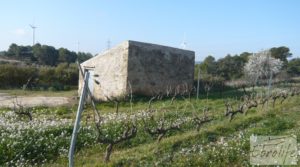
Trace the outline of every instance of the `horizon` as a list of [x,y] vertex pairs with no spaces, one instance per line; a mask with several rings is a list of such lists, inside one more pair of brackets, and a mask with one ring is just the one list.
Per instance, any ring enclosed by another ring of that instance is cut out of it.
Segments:
[[291,0],[285,1],[275,1],[267,0],[263,2],[256,0],[245,2],[241,2],[236,0],[222,1],[215,0],[211,1],[166,1],[162,2],[158,1],[145,2],[135,1],[126,2],[96,1],[61,1],[55,0],[49,1],[21,1],[19,0],[2,2],[1,18],[3,26],[0,27],[0,51],[7,50],[10,44],[15,43],[18,45],[32,45],[32,29],[29,24],[36,26],[35,43],[54,46],[56,48],[62,47],[77,52],[89,52],[95,55],[119,44],[124,41],[129,40],[138,41],[180,48],[182,43],[187,43],[185,49],[195,51],[196,55],[196,61],[201,61],[210,54],[217,59],[224,57],[228,54],[235,55],[244,52],[258,52],[264,49],[283,46],[289,47],[294,59],[300,56],[300,33],[297,32],[300,28],[300,15],[298,9],[300,2]]

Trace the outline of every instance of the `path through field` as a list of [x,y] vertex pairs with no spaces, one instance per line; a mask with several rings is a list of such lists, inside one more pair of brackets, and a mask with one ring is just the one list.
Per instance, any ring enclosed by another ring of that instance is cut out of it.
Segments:
[[3,107],[13,107],[15,102],[15,104],[19,104],[27,107],[40,106],[57,106],[62,105],[69,104],[71,99],[67,97],[55,97],[37,96],[32,97],[28,96],[12,96],[8,94],[4,93],[0,93],[0,108]]

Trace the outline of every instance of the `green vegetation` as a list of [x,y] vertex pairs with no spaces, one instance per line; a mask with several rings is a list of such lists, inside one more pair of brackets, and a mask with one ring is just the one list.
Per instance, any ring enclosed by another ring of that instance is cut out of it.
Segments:
[[[235,116],[231,122],[224,114],[225,108],[224,99],[228,99],[237,105],[239,96],[235,91],[225,91],[221,97],[219,93],[211,93],[207,101],[205,93],[197,100],[194,96],[190,99],[181,97],[176,98],[172,104],[172,99],[168,98],[153,101],[149,111],[149,99],[143,98],[134,98],[132,102],[120,102],[118,114],[112,101],[96,105],[102,115],[101,136],[114,141],[124,131],[126,122],[134,121],[137,128],[137,133],[135,137],[121,142],[114,145],[110,161],[105,164],[104,157],[108,143],[102,143],[98,139],[98,133],[93,120],[94,113],[88,104],[83,115],[76,150],[75,162],[76,166],[198,166],[249,166],[249,138],[251,134],[268,135],[274,135],[295,134],[299,140],[300,134],[299,126],[300,122],[299,107],[300,96],[291,96],[282,104],[278,101],[273,109],[271,101],[268,107],[259,106],[248,111],[247,115],[240,114]],[[11,165],[25,165],[44,164],[48,166],[68,166],[67,156],[72,128],[75,116],[76,106],[52,108],[40,107],[31,108],[34,121],[30,121],[24,116],[20,116],[9,110],[0,111],[2,122],[0,126],[1,137],[0,146],[0,155],[5,155],[1,160],[0,164]],[[151,129],[159,126],[158,120],[164,120],[166,127],[172,124],[179,125],[179,130],[168,131],[159,142],[156,136],[150,135],[145,129],[145,121]],[[206,115],[214,120],[202,125],[198,132],[193,120],[194,116],[202,117],[204,108],[208,108]]]
[[[201,64],[196,65],[195,72],[195,86],[199,85],[200,95],[197,99],[195,89],[190,96],[182,96],[177,94],[172,97],[154,98],[133,96],[132,100],[128,101],[99,103],[95,106],[100,112],[101,118],[97,117],[90,105],[86,104],[76,145],[75,166],[249,166],[249,139],[251,135],[274,135],[295,134],[300,140],[300,117],[299,113],[300,103],[299,78],[283,82],[278,82],[272,87],[274,91],[266,96],[267,88],[254,85],[251,90],[245,82],[239,82],[232,87],[225,82],[235,79],[240,79],[244,77],[244,67],[252,53],[245,53],[240,55],[228,56],[218,60],[211,56],[207,57]],[[15,108],[11,109],[0,109],[0,166],[29,166],[33,165],[58,166],[67,166],[68,162],[67,158],[70,139],[76,112],[76,105],[74,106],[49,108],[41,107],[26,108],[24,113]],[[72,96],[77,94],[76,90],[72,91],[51,92],[58,90],[69,90],[77,85],[78,79],[78,67],[73,63],[76,59],[83,60],[89,57],[84,54],[80,56],[63,48],[57,50],[53,47],[37,44],[32,47],[25,47],[12,44],[7,52],[0,52],[5,56],[32,63],[31,65],[25,65],[4,63],[0,67],[0,88],[24,88],[15,90],[13,89],[0,91],[11,95],[38,96]],[[283,62],[283,72],[273,78],[287,74],[297,76],[299,72],[299,64],[298,59],[287,60],[291,55],[287,47],[280,47],[270,49],[272,57],[279,59]],[[269,77],[260,77],[261,82]]]
[[84,53],[82,52],[76,53],[67,49],[63,48],[56,49],[52,46],[36,44],[33,46],[19,46],[15,44],[11,44],[8,50],[0,52],[0,88],[10,89],[14,89],[16,88],[20,89],[43,90],[59,91],[62,90],[69,90],[73,87],[76,87],[78,83],[78,69],[75,61],[82,62],[92,57],[91,53]]
[[[300,107],[298,103],[299,97],[294,97],[282,105],[272,108],[268,111],[264,111],[260,108],[253,110],[246,116],[240,115],[230,123],[222,117],[224,108],[221,100],[210,100],[209,103],[213,106],[220,106],[219,108],[210,112],[218,119],[208,124],[201,128],[200,132],[197,132],[192,124],[187,125],[179,132],[169,133],[167,137],[157,144],[156,138],[151,140],[143,130],[139,132],[136,138],[129,141],[115,149],[110,163],[105,164],[102,158],[104,155],[104,150],[103,145],[97,145],[97,147],[87,148],[79,151],[76,157],[76,165],[81,166],[102,166],[106,165],[113,166],[152,166],[156,165],[161,166],[226,166],[234,165],[241,166],[249,166],[249,138],[251,134],[268,135],[281,135],[293,132],[299,139],[300,135],[300,130],[296,125],[300,123],[299,120],[298,108]],[[63,166],[67,165],[67,158],[61,158],[53,165],[58,166]],[[192,114],[192,108],[188,107],[187,110],[179,111],[178,114],[187,116]],[[154,105],[159,106],[171,101],[158,102]],[[200,100],[199,107],[204,105],[204,100]],[[179,100],[178,105],[186,103],[182,100]],[[196,99],[191,101],[198,106]],[[173,113],[173,118],[177,116]],[[201,108],[198,112],[202,113]],[[169,105],[168,109],[173,107]]]
[[288,64],[287,67],[287,72],[295,76],[299,76],[300,74],[300,58],[293,58],[295,59],[291,59]]
[[49,90],[53,91],[62,90],[69,90],[73,87],[76,87],[78,83],[78,74],[79,76],[77,65],[74,63],[71,64],[63,63],[55,67],[45,66],[41,67],[31,66],[21,66],[10,64],[5,64],[0,66],[0,88],[12,89],[13,88],[37,90]]
[[[231,80],[240,79],[244,77],[244,66],[248,60],[249,56],[253,55],[251,54],[253,53],[244,52],[239,55],[231,55],[229,54],[223,58],[217,60],[212,56],[211,55],[206,57],[203,62],[201,62],[199,66],[196,66],[196,70],[200,69],[202,74],[201,76],[209,75],[223,78],[225,80]],[[283,63],[283,73],[287,71],[291,76],[299,75],[299,60],[296,58],[289,61],[288,60],[292,55],[289,48],[284,46],[280,46],[282,47],[274,47],[270,49],[271,55],[273,57],[277,59],[280,59]],[[196,71],[195,74],[195,78],[197,78],[197,75],[198,71]]]
[[[82,52],[76,53],[63,48],[56,49],[51,46],[37,44],[33,46],[19,46],[15,44],[11,44],[8,50],[0,52],[0,57],[4,57],[6,59],[20,60],[20,62],[1,62],[0,71],[0,88],[22,88],[25,84],[26,88],[37,90],[67,90],[78,84],[78,71],[76,65],[73,63],[77,60],[82,62],[92,57],[91,54]],[[244,52],[239,55],[231,55],[229,54],[225,57],[217,60],[212,56],[206,57],[202,63],[195,66],[195,81],[199,76],[198,72],[200,68],[200,88],[204,88],[204,85],[213,85],[214,89],[222,93],[225,88],[225,81],[241,79],[245,78],[244,73],[244,66],[252,54],[253,53]],[[300,76],[299,59],[295,58],[288,61],[288,58],[292,55],[288,47],[281,46],[283,47],[275,47],[270,49],[272,57],[279,59],[284,63],[283,70],[278,76],[282,76],[285,80],[289,76]],[[199,90],[203,92],[206,90]]]
[[8,50],[0,52],[0,56],[12,59],[19,60],[26,62],[28,64],[34,64],[51,66],[55,66],[61,63],[69,63],[67,64],[74,63],[77,59],[80,63],[92,57],[92,54],[88,53],[81,52],[77,53],[73,51],[69,51],[68,49],[62,48],[57,49],[52,46],[44,45],[42,45],[38,43],[33,46],[18,46],[18,45],[14,43],[10,45]]

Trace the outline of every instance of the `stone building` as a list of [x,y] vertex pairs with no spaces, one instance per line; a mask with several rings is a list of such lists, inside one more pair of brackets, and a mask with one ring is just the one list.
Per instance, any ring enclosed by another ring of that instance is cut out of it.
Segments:
[[[131,93],[137,95],[153,96],[160,94],[171,95],[175,93],[182,93],[189,90],[193,87],[194,74],[195,54],[193,51],[186,50],[170,47],[134,41],[125,41],[117,46],[86,61],[81,64],[82,69],[89,71],[91,77],[89,81],[89,87],[95,99],[100,100],[106,100],[116,98],[120,98]],[[82,87],[83,78],[80,74],[79,79],[79,94]],[[99,84],[94,83],[94,79],[98,80]]]

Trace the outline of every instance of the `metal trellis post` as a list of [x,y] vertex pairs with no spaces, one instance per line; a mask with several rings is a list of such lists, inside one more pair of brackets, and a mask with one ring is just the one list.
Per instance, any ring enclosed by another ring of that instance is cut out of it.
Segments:
[[89,73],[90,72],[86,71],[84,73],[84,81],[82,89],[77,112],[72,135],[70,147],[69,152],[69,167],[73,167],[74,165],[74,155],[76,139],[78,130],[79,130],[80,124],[81,114],[83,111],[84,102],[87,95],[88,89],[87,91],[88,87]]

